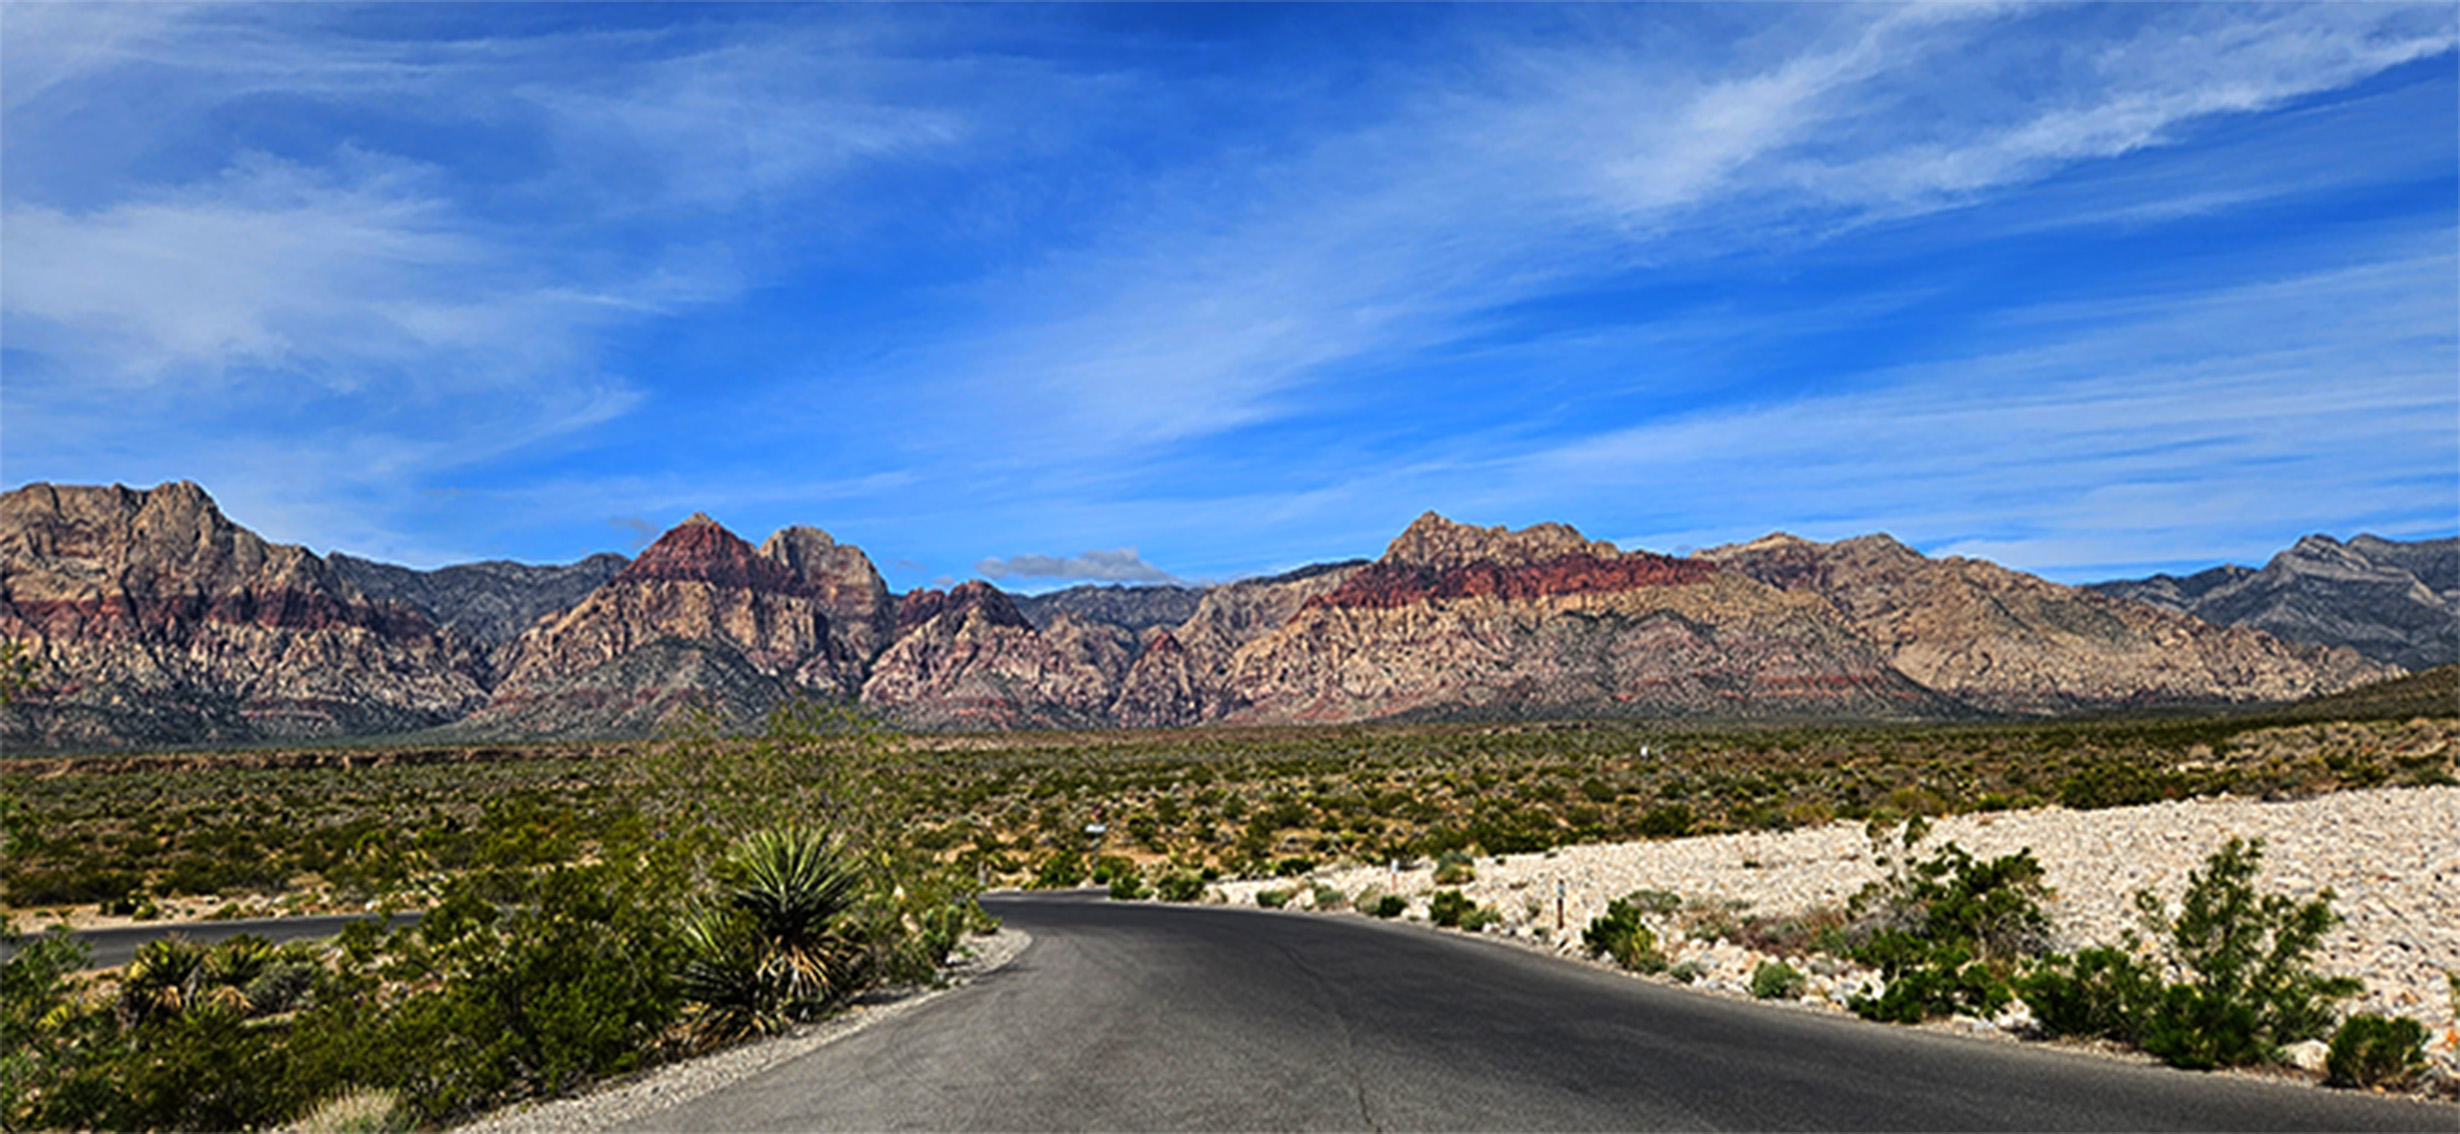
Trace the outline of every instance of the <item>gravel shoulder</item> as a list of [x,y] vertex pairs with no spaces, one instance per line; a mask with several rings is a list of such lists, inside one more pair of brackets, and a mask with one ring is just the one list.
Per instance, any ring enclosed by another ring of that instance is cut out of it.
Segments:
[[519,1104],[455,1129],[472,1134],[569,1134],[610,1129],[691,1100],[898,1016],[1009,963],[1032,942],[1029,934],[1004,927],[993,934],[968,939],[970,954],[951,964],[941,987],[886,990],[861,997],[845,1012],[768,1039],[673,1063],[627,1078],[610,1081],[578,1096]]

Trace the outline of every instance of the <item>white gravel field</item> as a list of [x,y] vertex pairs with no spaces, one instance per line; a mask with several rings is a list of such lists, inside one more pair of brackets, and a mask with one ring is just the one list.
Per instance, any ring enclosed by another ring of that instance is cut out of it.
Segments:
[[[2287,802],[2218,798],[2086,811],[2055,808],[1957,816],[1936,821],[1922,852],[1953,841],[1980,859],[2032,849],[2054,894],[2048,907],[2059,949],[2114,942],[2138,921],[2132,894],[2147,887],[2174,903],[2193,871],[2231,836],[2265,841],[2259,889],[2308,898],[2329,887],[2344,922],[2327,937],[2318,968],[2363,979],[2367,990],[2345,1008],[2414,1017],[2429,1026],[2436,1062],[2460,1069],[2459,1035],[2446,973],[2460,972],[2460,786],[2354,790]],[[1840,822],[1816,828],[1573,847],[1475,862],[1476,880],[1458,888],[1504,916],[1497,932],[1564,953],[1577,952],[1580,930],[1614,899],[1642,888],[1675,892],[1689,899],[1739,903],[1753,913],[1783,914],[1842,904],[1880,874],[1861,824]],[[1741,991],[1760,957],[1736,946],[1690,939],[1660,918],[1660,940],[1672,962],[1699,961],[1706,986]],[[1310,879],[1354,896],[1371,889],[1411,896],[1410,918],[1422,918],[1433,885],[1431,863],[1396,872],[1372,867],[1319,872]],[[1862,978],[1848,966],[1793,959],[1813,971],[1811,1003],[1834,1005]],[[1217,887],[1224,901],[1253,904],[1257,891],[1294,886],[1282,880],[1230,882]],[[1562,884],[1564,933],[1555,933],[1557,883]],[[1308,886],[1298,885],[1292,908],[1309,906]]]

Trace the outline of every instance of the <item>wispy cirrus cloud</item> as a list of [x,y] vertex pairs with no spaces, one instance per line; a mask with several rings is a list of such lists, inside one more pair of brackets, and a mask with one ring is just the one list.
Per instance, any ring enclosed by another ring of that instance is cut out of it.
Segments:
[[1403,365],[1411,354],[1479,330],[1487,313],[1657,262],[1714,256],[1952,208],[2078,165],[2164,145],[2193,124],[2340,88],[2397,65],[2450,51],[2459,36],[2447,9],[2368,6],[2146,11],[2137,27],[2025,28],[2064,15],[2018,6],[1823,10],[1715,50],[1671,57],[1649,50],[1651,28],[1588,24],[1568,43],[1506,35],[1439,79],[1401,73],[1384,84],[1395,113],[1259,162],[1228,165],[1156,184],[1141,221],[1023,276],[992,298],[991,320],[1014,323],[966,352],[965,369],[1025,446],[1046,453],[1168,445],[1308,412],[1353,368]]

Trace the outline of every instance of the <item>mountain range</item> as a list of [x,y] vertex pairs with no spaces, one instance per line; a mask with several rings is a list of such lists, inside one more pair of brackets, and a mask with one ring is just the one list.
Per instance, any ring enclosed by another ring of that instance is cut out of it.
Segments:
[[24,643],[41,664],[38,689],[0,709],[0,740],[13,752],[421,733],[475,739],[644,735],[692,705],[739,726],[798,695],[854,701],[907,728],[1119,727],[1596,716],[1736,720],[1943,720],[2284,701],[2341,690],[2451,659],[2460,612],[2458,541],[2306,540],[2268,566],[2071,588],[1977,559],[1927,557],[1882,534],[1822,544],[1780,534],[1682,557],[1620,549],[1555,523],[1514,531],[1421,516],[1378,556],[1213,586],[1088,587],[1017,597],[983,582],[893,594],[863,551],[812,527],[786,527],[755,545],[704,516],[692,516],[631,559],[607,554],[552,568],[491,561],[422,571],[268,542],[225,518],[202,488],[185,481],[148,490],[34,484],[0,495],[0,636]]

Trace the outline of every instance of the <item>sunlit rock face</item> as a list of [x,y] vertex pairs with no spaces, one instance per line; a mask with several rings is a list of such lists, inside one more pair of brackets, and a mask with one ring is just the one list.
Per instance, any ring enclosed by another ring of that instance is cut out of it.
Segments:
[[2294,644],[2251,629],[2218,626],[2149,605],[2048,581],[1977,559],[1929,559],[1884,534],[1822,544],[1781,534],[1703,552],[1697,558],[1794,593],[1821,599],[1878,647],[1898,670],[1931,689],[1990,711],[2034,715],[2138,706],[2215,704],[2290,700],[2394,676],[2399,672],[2349,650]]
[[1341,721],[1393,717],[1425,719],[1585,715],[1888,719],[1960,715],[1962,708],[1904,678],[1825,606],[1700,562],[1614,548],[1552,523],[1517,532],[1456,524],[1430,512],[1392,542],[1385,555],[1305,600],[1283,625],[1237,648],[1228,665],[1218,716],[1233,722]]
[[200,486],[181,481],[149,490],[33,484],[0,496],[0,636],[24,643],[40,664],[36,691],[0,711],[0,735],[12,749],[192,744],[408,731],[454,720],[484,702],[479,651],[403,604],[371,600],[307,549],[268,542],[225,518]]

